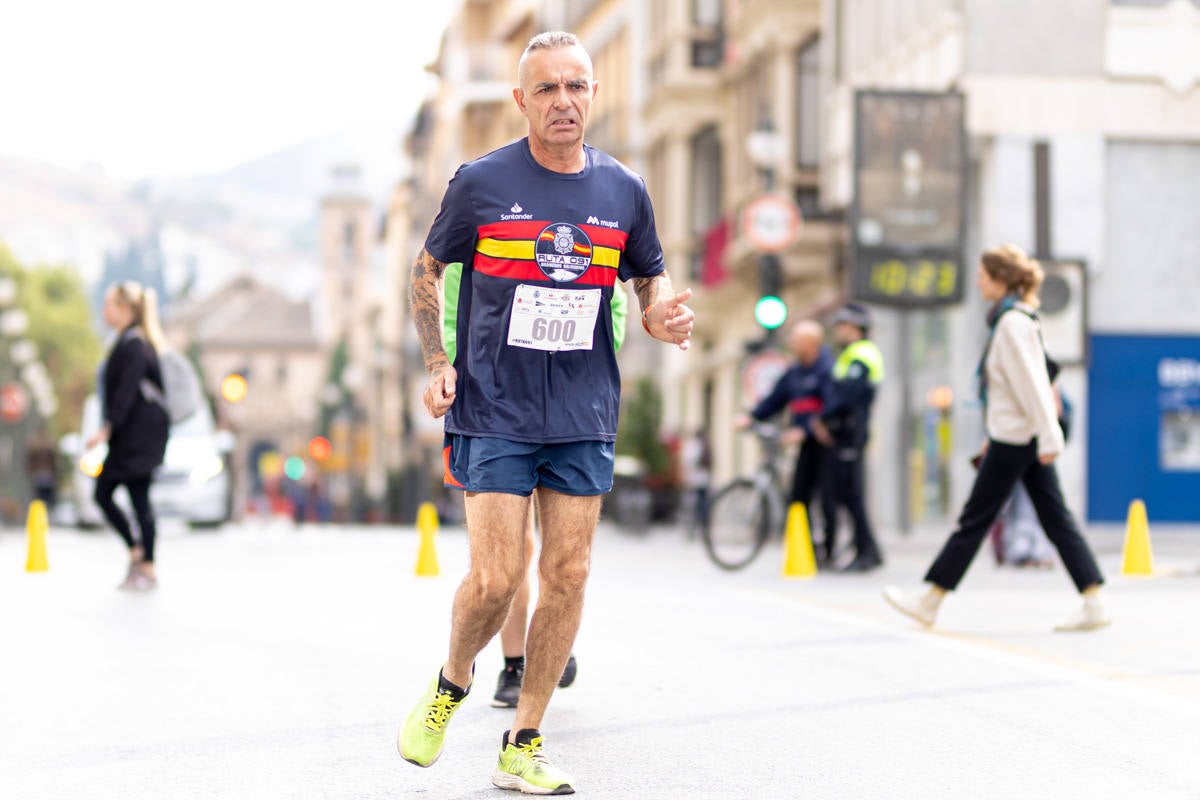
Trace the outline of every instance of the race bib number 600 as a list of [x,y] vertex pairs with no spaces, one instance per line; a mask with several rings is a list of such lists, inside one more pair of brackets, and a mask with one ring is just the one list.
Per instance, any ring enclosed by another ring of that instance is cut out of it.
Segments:
[[592,350],[596,322],[602,300],[602,289],[553,289],[522,284],[516,288],[511,312],[507,343],[511,346],[547,351]]

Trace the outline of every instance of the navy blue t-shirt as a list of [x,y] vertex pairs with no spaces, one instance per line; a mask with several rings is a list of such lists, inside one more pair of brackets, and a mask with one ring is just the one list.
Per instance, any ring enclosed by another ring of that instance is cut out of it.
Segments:
[[[612,338],[611,301],[615,280],[655,276],[663,271],[663,255],[643,179],[603,152],[585,145],[586,166],[581,173],[563,174],[548,170],[535,162],[525,138],[461,166],[449,185],[424,248],[437,261],[464,263],[457,308],[457,396],[444,421],[446,432],[546,444],[579,441],[616,441],[620,383]],[[587,330],[575,330],[576,310],[585,306],[596,313]],[[575,349],[554,349],[553,342],[570,335]]]

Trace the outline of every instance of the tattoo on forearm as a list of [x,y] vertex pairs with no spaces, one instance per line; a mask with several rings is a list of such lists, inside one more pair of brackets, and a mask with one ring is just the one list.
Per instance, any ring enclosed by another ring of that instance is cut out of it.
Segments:
[[425,368],[431,371],[439,362],[448,363],[442,339],[441,322],[441,301],[440,284],[446,265],[435,259],[422,249],[413,263],[410,290],[411,311],[424,359]]
[[657,297],[656,286],[656,282],[654,278],[634,278],[634,289],[639,301],[640,307],[643,312],[651,306],[655,301]]
[[649,278],[634,278],[634,288],[643,312],[650,307],[662,297],[669,297],[673,295],[672,285],[666,271]]

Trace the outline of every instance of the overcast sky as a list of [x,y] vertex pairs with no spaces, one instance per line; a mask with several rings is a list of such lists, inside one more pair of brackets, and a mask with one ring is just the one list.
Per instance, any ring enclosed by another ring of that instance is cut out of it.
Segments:
[[309,138],[362,123],[384,122],[402,131],[430,84],[422,68],[434,58],[443,28],[458,0],[326,0],[314,4],[272,0],[29,0],[5,3],[0,18],[0,155],[31,157],[71,167],[94,163],[120,178],[179,175],[221,169]]

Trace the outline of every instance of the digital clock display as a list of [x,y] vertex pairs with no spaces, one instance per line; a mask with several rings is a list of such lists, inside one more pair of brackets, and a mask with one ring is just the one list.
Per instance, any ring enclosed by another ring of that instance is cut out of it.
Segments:
[[874,304],[904,308],[936,307],[961,302],[964,294],[964,259],[968,202],[967,175],[970,164],[965,123],[966,96],[960,91],[932,92],[861,89],[855,93],[853,194],[849,210],[850,286],[855,299]]
[[853,294],[858,300],[884,305],[913,306],[925,306],[949,304],[960,302],[963,294],[961,265],[957,260],[945,258],[902,258],[884,257],[858,259],[853,279]]

